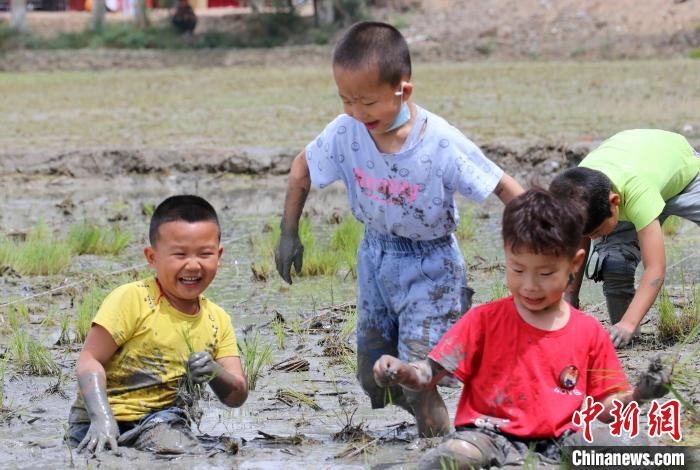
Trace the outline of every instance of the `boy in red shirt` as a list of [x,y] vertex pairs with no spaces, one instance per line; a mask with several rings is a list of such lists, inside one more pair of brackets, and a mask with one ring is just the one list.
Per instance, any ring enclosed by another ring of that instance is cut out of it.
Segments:
[[[584,251],[578,248],[581,239],[582,213],[579,207],[555,198],[545,189],[532,189],[508,203],[503,216],[503,235],[506,258],[506,283],[513,296],[474,308],[461,318],[443,337],[425,361],[406,363],[391,356],[382,356],[374,365],[374,375],[378,385],[397,384],[412,390],[432,389],[445,375],[452,374],[465,384],[455,417],[456,433],[449,436],[440,446],[423,457],[419,468],[439,467],[447,459],[462,468],[499,466],[521,462],[531,446],[546,461],[559,461],[563,446],[585,445],[585,441],[572,423],[573,413],[581,408],[586,395],[606,406],[598,419],[607,422],[614,397],[623,403],[661,397],[666,393],[671,371],[650,368],[633,390],[622,369],[609,336],[597,320],[575,309],[563,300],[563,292],[584,261]],[[607,436],[606,444],[625,445],[620,439],[612,442],[607,429],[594,429],[593,442],[599,446]]]

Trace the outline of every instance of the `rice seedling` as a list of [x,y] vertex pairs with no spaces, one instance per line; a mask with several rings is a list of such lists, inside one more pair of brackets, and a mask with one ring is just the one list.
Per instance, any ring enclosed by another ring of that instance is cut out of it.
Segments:
[[15,331],[19,329],[28,323],[30,318],[28,308],[24,302],[19,302],[9,306],[9,309],[7,318],[9,326],[11,331]]
[[682,218],[677,216],[671,215],[664,222],[662,228],[664,235],[673,236],[677,235],[682,224]]
[[73,324],[75,332],[75,341],[80,343],[84,342],[86,336],[92,325],[92,320],[97,312],[101,304],[108,292],[100,287],[93,285],[80,300],[76,309],[76,315]]
[[124,232],[117,226],[111,226],[107,228],[103,228],[89,222],[85,221],[71,227],[68,236],[68,242],[73,252],[79,255],[84,254],[111,255],[119,254],[128,244],[131,238],[130,234]]
[[275,399],[291,407],[296,405],[299,406],[305,405],[315,411],[321,411],[322,409],[314,399],[306,394],[288,388],[278,389],[275,395]]
[[5,394],[5,377],[7,370],[7,365],[8,361],[7,357],[2,357],[4,358],[0,358],[0,413],[5,409],[5,404],[4,400]]
[[11,266],[14,258],[14,254],[15,250],[14,245],[11,241],[4,237],[0,238],[0,266]]
[[695,329],[696,326],[700,325],[700,285],[693,285],[690,290],[690,296],[686,298],[686,302],[681,312],[680,321],[684,332],[689,332]]
[[60,318],[59,322],[59,326],[60,330],[59,337],[56,344],[61,345],[70,344],[70,316],[65,312]]
[[347,316],[343,322],[342,326],[339,333],[339,338],[343,341],[347,341],[355,330],[357,325],[358,312],[356,307],[352,307],[347,309]]
[[143,202],[141,206],[141,208],[142,214],[150,219],[155,211],[155,205],[149,203]]
[[659,314],[658,331],[657,331],[659,339],[664,342],[675,342],[683,335],[683,325],[679,317],[676,313],[672,302],[667,291],[664,287],[661,292],[659,300]]
[[506,285],[502,280],[498,280],[491,285],[491,300],[493,301],[501,299],[506,297],[510,295],[510,292]]
[[441,470],[458,470],[459,468],[459,464],[455,458],[451,457],[440,456],[440,460]]
[[352,349],[348,348],[341,351],[339,358],[341,366],[353,375],[357,374],[357,364],[356,353]]
[[256,333],[252,335],[247,335],[241,345],[240,352],[243,359],[243,369],[248,381],[249,390],[256,390],[257,382],[261,375],[263,367],[272,363],[272,354],[270,345],[261,343],[259,336]]
[[270,323],[270,326],[277,339],[277,346],[280,350],[284,349],[284,342],[286,334],[285,329],[285,325],[283,321],[278,318]]
[[51,356],[49,350],[29,335],[25,329],[20,329],[13,332],[9,340],[10,350],[16,365],[31,375],[54,375],[59,373],[60,369]]
[[521,468],[525,470],[536,470],[538,467],[538,460],[537,455],[535,449],[535,443],[530,443]]
[[189,356],[195,352],[190,330],[183,327],[179,333],[185,344],[188,352],[186,357],[180,357],[184,367],[184,379],[180,382],[177,393],[178,399],[183,403],[183,407],[185,411],[198,426],[203,415],[203,411],[199,405],[199,401],[202,399],[204,386],[194,382],[191,371],[188,366],[188,362]]
[[330,245],[331,249],[335,252],[342,262],[346,264],[353,278],[357,276],[356,269],[357,251],[364,232],[364,226],[352,216],[345,216],[332,235]]
[[26,241],[14,246],[15,251],[9,265],[22,275],[52,275],[60,273],[68,267],[72,261],[72,255],[68,244],[64,241],[28,237]]
[[466,210],[462,211],[460,214],[460,223],[455,233],[456,238],[461,241],[471,240],[474,236],[478,227],[478,224],[475,217],[475,209],[471,206]]

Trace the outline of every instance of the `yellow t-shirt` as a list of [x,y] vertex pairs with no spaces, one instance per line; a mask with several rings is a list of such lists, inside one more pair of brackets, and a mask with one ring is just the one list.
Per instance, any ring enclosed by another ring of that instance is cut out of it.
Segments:
[[[195,315],[185,314],[173,308],[163,295],[154,277],[120,286],[106,297],[93,321],[106,329],[112,336],[119,347],[106,367],[107,395],[116,421],[135,421],[152,412],[175,405],[179,384],[185,373],[185,363],[190,353],[188,339],[194,352],[209,351],[214,359],[230,356],[239,356],[236,340],[230,317],[218,306],[200,296],[200,311]],[[80,422],[83,414],[84,405],[80,394],[71,411],[71,422]],[[90,422],[85,412],[85,421]]]

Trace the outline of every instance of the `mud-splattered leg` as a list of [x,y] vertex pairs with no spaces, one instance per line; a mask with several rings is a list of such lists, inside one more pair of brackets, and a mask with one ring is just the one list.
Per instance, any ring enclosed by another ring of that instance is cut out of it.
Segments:
[[495,439],[476,431],[462,431],[451,434],[436,448],[426,453],[419,462],[418,469],[466,469],[489,468],[493,465],[499,467],[507,461],[507,442],[499,444]]
[[433,389],[421,392],[416,392],[404,390],[407,401],[413,409],[417,424],[420,437],[434,437],[446,435],[450,430],[450,420],[448,411],[436,387]]

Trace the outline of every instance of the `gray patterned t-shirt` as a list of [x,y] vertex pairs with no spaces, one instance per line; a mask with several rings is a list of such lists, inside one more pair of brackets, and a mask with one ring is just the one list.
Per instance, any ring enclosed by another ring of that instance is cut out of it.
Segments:
[[[400,153],[384,154],[379,151],[364,124],[343,113],[330,123],[318,137],[306,147],[306,156],[313,185],[322,188],[340,179],[346,186],[352,213],[362,223],[381,233],[418,240],[431,240],[453,233],[459,224],[459,216],[454,200],[455,191],[480,203],[493,191],[503,175],[503,170],[485,157],[481,150],[458,130],[438,116],[417,107],[418,113],[411,134]],[[426,122],[422,138],[417,134]]]

